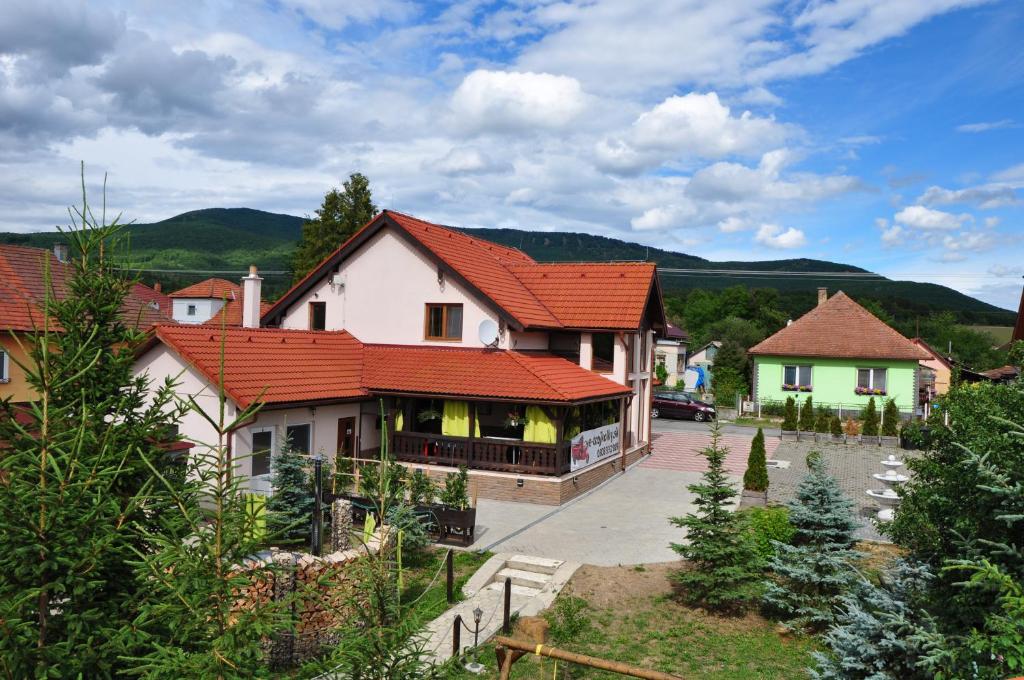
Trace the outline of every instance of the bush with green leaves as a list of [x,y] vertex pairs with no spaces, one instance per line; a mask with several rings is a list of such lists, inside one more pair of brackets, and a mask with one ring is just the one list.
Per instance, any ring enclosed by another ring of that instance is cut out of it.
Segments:
[[759,427],[756,434],[751,443],[751,447],[748,458],[747,467],[743,478],[744,490],[763,492],[767,490],[769,483],[766,461],[766,454],[763,429]]
[[655,368],[655,374],[660,383],[664,385],[666,384],[669,376],[668,370],[664,363],[658,363]]
[[408,493],[409,503],[414,506],[421,505],[429,505],[433,503],[437,492],[436,486],[427,474],[417,468],[408,479]]
[[711,427],[711,442],[703,452],[708,461],[708,468],[698,483],[687,487],[695,496],[696,513],[669,519],[673,525],[687,529],[686,542],[671,545],[672,549],[691,564],[671,576],[682,588],[682,597],[688,604],[726,612],[741,612],[756,601],[760,593],[761,563],[753,537],[742,516],[732,512],[731,504],[737,493],[725,472],[724,461],[729,450],[721,444],[721,426],[716,420]]
[[797,419],[797,413],[796,404],[794,398],[790,396],[786,398],[783,421],[780,428],[784,431],[796,431],[798,426]]
[[799,422],[799,429],[804,432],[815,432],[815,411],[812,397],[808,396],[805,401],[803,407],[800,411]]
[[441,504],[450,509],[463,510],[469,508],[468,483],[468,468],[465,466],[460,466],[457,472],[447,473],[444,488],[440,494],[439,500]]
[[898,435],[900,422],[900,412],[893,398],[889,398],[885,402],[883,410],[882,427],[881,431],[884,436],[894,437]]
[[875,437],[879,435],[879,418],[874,397],[871,397],[861,415],[861,419],[863,423],[862,435],[866,437]]
[[556,599],[554,604],[549,611],[544,614],[549,626],[548,631],[552,641],[556,644],[567,644],[578,643],[582,636],[592,629],[593,625],[588,613],[589,603],[583,598],[567,595],[562,595]]
[[276,540],[293,541],[310,539],[313,513],[315,504],[308,467],[310,459],[303,453],[286,444],[280,452],[274,455],[271,482],[273,493],[267,503],[267,527],[272,541]]
[[923,426],[921,421],[917,420],[910,420],[903,424],[900,430],[900,437],[902,442],[915,449],[919,449],[924,448],[926,444]]
[[770,506],[768,507],[752,507],[741,511],[747,516],[756,544],[759,555],[766,560],[772,557],[776,554],[775,542],[787,544],[792,540],[795,530],[789,520],[789,510],[783,506]]
[[829,425],[829,430],[830,434],[836,437],[843,435],[842,423],[838,415],[834,415],[830,418]]
[[856,579],[852,565],[857,555],[852,548],[855,541],[853,533],[857,526],[853,513],[853,503],[844,495],[835,479],[826,473],[820,459],[808,456],[809,473],[799,484],[795,498],[788,503],[789,519],[795,530],[791,544],[776,543],[777,555],[768,562],[772,578],[767,582],[764,599],[767,609],[789,622],[790,627],[820,630],[832,623],[836,603]]

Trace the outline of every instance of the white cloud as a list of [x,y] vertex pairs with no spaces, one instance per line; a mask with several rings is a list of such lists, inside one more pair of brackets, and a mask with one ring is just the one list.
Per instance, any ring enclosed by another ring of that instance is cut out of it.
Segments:
[[979,133],[993,130],[1016,127],[1015,122],[1011,119],[1003,119],[996,121],[972,123],[959,125],[955,128],[957,132],[968,133]]
[[446,175],[462,175],[481,174],[507,171],[512,169],[511,164],[494,161],[478,149],[461,147],[452,149],[442,157],[431,163],[423,165],[425,170],[433,169]]
[[947,189],[937,186],[928,187],[925,191],[917,200],[920,205],[974,204],[983,209],[991,209],[1018,204],[1019,200],[1013,187],[989,185],[956,190]]
[[639,217],[631,219],[631,225],[634,230],[642,231],[649,230],[662,230],[672,228],[684,228],[697,225],[687,224],[687,220],[693,218],[695,211],[691,205],[667,205],[648,209]]
[[570,77],[546,73],[476,70],[465,77],[452,96],[451,106],[459,126],[472,131],[491,131],[510,132],[562,128],[578,117],[586,108],[587,98],[578,81]]
[[748,228],[748,224],[741,218],[734,216],[730,216],[720,221],[717,226],[722,233],[734,233],[742,231]]
[[281,0],[281,4],[297,11],[307,18],[329,29],[338,30],[351,23],[366,23],[379,20],[398,21],[407,19],[416,13],[416,3],[399,0],[346,0],[342,3],[335,0]]
[[756,242],[767,247],[777,249],[790,249],[802,247],[807,243],[804,231],[790,227],[784,231],[781,226],[774,224],[764,224],[758,229],[755,239]]
[[908,235],[906,231],[900,225],[895,225],[883,228],[881,238],[882,242],[887,246],[894,246],[902,244]]
[[783,100],[765,87],[763,86],[756,86],[745,91],[735,99],[738,102],[756,106],[777,107],[783,105]]
[[962,214],[958,215],[925,207],[920,205],[913,205],[905,208],[894,215],[894,221],[907,226],[927,231],[936,230],[955,230],[973,218],[968,214]]

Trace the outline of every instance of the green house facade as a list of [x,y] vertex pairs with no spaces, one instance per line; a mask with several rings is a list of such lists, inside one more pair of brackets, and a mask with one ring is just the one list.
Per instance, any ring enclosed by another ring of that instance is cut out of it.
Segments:
[[892,398],[903,413],[916,413],[918,405],[920,361],[928,357],[923,350],[840,291],[830,298],[824,289],[819,289],[819,302],[816,308],[749,350],[754,362],[752,389],[755,401],[762,403],[783,401],[790,396],[801,400],[812,395],[815,404],[845,410],[860,411],[873,396],[880,409],[884,400]]

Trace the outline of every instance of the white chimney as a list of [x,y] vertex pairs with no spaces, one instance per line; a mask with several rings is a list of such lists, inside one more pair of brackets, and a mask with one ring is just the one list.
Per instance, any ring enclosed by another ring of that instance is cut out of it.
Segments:
[[826,302],[828,298],[827,288],[823,287],[820,287],[817,289],[818,293],[818,304],[819,306]]
[[242,278],[243,294],[242,327],[247,328],[260,328],[261,304],[261,284],[262,280],[258,275],[256,266],[251,264],[248,276]]
[[67,263],[69,258],[69,245],[62,243],[53,243],[53,253],[57,260],[63,263]]

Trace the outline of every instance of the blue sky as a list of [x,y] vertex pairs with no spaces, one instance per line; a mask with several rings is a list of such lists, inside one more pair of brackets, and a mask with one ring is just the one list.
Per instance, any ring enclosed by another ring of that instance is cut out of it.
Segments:
[[379,204],[450,224],[594,232],[716,259],[821,258],[855,264],[889,276],[942,283],[1011,309],[1019,300],[1024,264],[1024,10],[1020,2],[972,0],[679,0],[583,0],[435,3],[406,0],[277,0],[273,2],[77,2],[66,0],[13,0],[0,16],[0,230],[33,231],[65,222],[65,206],[76,199],[77,161],[84,160],[92,187],[109,172],[108,202],[128,217],[147,222],[205,206],[246,206],[301,215],[313,212],[326,190],[357,170],[369,175]]

